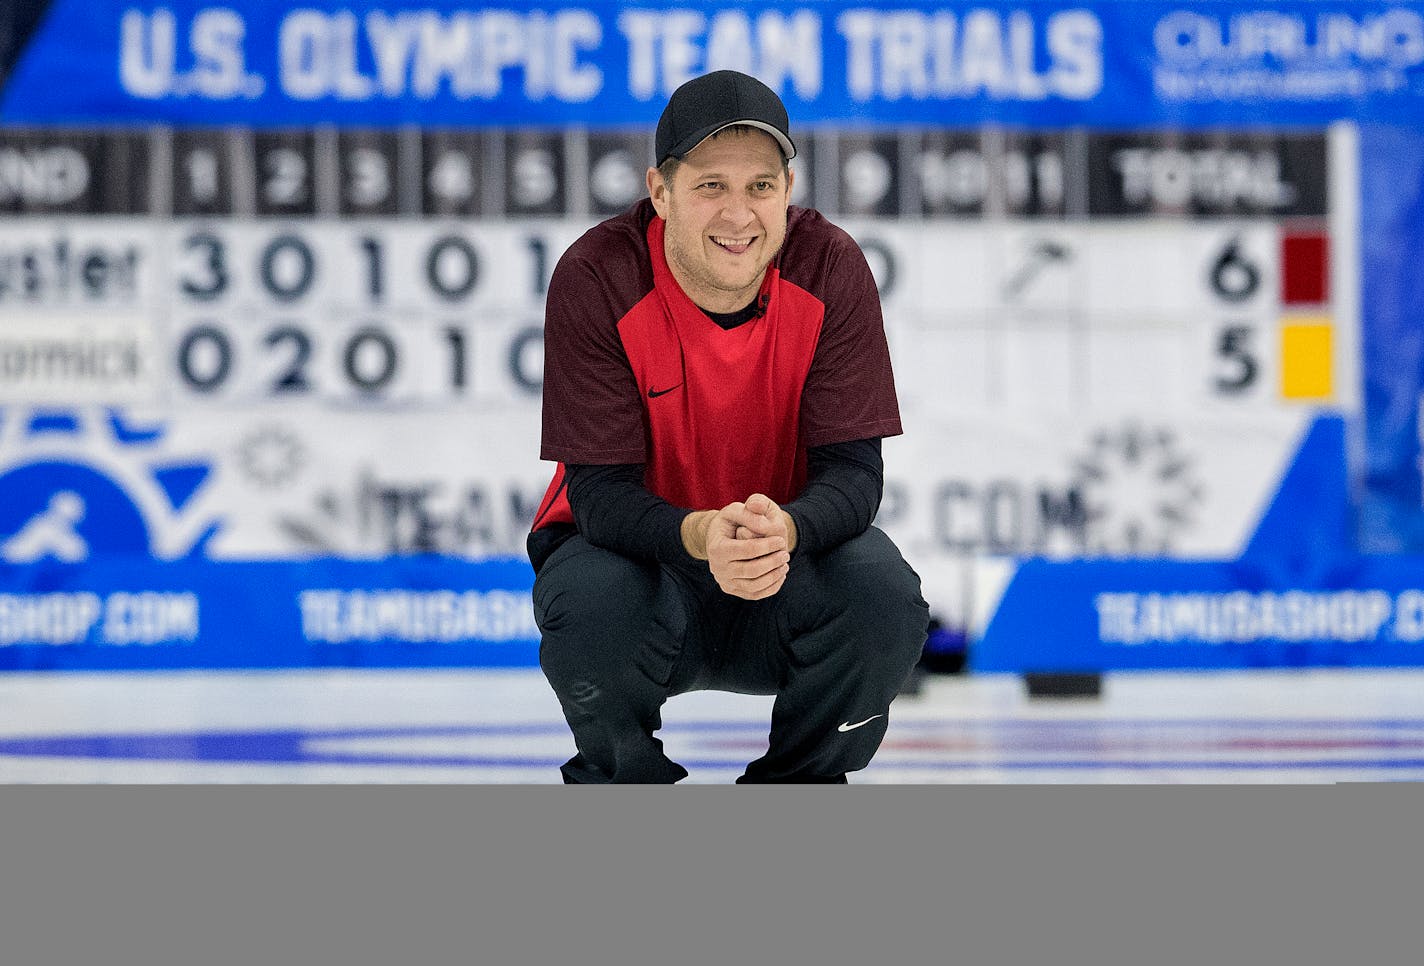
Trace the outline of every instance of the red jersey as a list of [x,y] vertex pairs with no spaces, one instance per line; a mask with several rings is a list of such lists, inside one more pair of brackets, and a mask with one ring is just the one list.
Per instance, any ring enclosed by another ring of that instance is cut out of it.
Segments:
[[854,240],[814,210],[791,207],[783,247],[767,271],[758,298],[759,316],[728,330],[719,326],[684,293],[669,270],[663,250],[664,222],[646,200],[585,233],[559,260],[549,288],[546,309],[541,457],[561,463],[535,517],[534,528],[574,522],[564,485],[564,464],[645,464],[645,486],[671,504],[688,509],[716,509],[760,491],[780,504],[790,502],[805,485],[807,448],[858,439],[899,435],[902,431],[878,295],[870,269]]

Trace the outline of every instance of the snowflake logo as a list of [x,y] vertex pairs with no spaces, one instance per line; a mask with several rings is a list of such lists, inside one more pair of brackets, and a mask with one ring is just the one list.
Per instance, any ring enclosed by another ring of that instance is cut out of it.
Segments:
[[1177,536],[1195,522],[1195,513],[1203,498],[1203,485],[1194,472],[1193,461],[1180,449],[1173,432],[1165,427],[1149,428],[1130,423],[1117,430],[1100,430],[1093,435],[1089,453],[1074,463],[1074,485],[1083,495],[1086,508],[1088,552],[1108,556],[1140,556],[1171,555]]
[[282,426],[263,426],[247,435],[239,444],[238,456],[243,474],[258,486],[265,489],[280,489],[292,483],[304,466],[306,459],[305,447],[300,439]]

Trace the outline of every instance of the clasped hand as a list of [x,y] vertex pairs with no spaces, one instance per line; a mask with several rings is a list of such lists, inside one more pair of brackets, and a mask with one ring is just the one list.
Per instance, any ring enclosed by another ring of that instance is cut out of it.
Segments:
[[708,522],[705,547],[710,570],[723,592],[748,600],[759,600],[773,595],[779,591],[789,571],[790,552],[794,545],[794,529],[787,514],[764,494],[754,494],[745,501],[730,504],[715,513]]

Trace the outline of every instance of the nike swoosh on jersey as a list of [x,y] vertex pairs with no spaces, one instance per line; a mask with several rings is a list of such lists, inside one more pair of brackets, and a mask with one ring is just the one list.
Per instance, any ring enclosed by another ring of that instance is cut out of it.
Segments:
[[676,389],[682,387],[681,383],[665,389],[659,390],[649,387],[647,394],[648,398],[656,398],[671,392]]
[[878,718],[883,717],[883,714],[878,714],[856,723],[844,722],[838,726],[838,732],[848,732],[859,728]]

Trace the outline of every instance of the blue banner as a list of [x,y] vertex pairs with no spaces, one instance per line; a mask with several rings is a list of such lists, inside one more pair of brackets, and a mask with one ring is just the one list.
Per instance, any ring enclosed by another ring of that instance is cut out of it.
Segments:
[[314,124],[492,126],[647,125],[679,82],[708,70],[731,67],[755,73],[784,95],[794,122],[972,125],[990,122],[1052,126],[1319,124],[1343,117],[1417,121],[1424,115],[1424,3],[1303,2],[1013,2],[864,4],[858,0],[811,0],[782,8],[748,3],[505,5],[489,7],[456,0],[216,4],[202,0],[55,0],[14,67],[0,105],[0,120],[14,124],[173,123],[271,125]]
[[530,598],[533,576],[527,561],[511,559],[466,562],[430,556],[365,562],[329,559],[296,562],[157,561],[136,557],[98,557],[81,564],[42,563],[0,566],[0,670],[307,667],[531,666],[537,663],[537,634]]
[[1336,561],[1333,575],[1317,581],[1283,581],[1270,571],[1239,562],[1136,561],[1028,561],[1019,567],[982,639],[970,651],[972,668],[988,672],[1075,672],[1130,669],[1337,666],[1418,666],[1424,663],[1424,557],[1377,557]]

